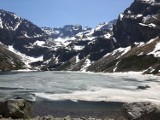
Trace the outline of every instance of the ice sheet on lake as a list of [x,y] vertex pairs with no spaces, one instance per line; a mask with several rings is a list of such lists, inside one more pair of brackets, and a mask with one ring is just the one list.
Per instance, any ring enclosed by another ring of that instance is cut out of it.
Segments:
[[[91,73],[69,72],[53,72],[49,71],[47,72],[32,72],[22,73],[10,75],[3,75],[1,78],[0,84],[0,88],[2,87],[9,88],[18,88],[25,90],[34,90],[29,92],[32,94],[34,94],[38,97],[39,97],[51,100],[69,100],[76,101],[80,100],[89,101],[104,101],[109,102],[107,101],[124,102],[132,102],[149,101],[160,104],[160,93],[159,95],[160,87],[160,78],[159,76],[147,75],[143,75],[140,73],[131,72],[127,73]],[[146,85],[151,87],[144,90],[140,89],[138,89],[138,86],[146,86]],[[0,89],[0,92],[5,94],[6,91]],[[8,84],[12,82],[12,85]]]

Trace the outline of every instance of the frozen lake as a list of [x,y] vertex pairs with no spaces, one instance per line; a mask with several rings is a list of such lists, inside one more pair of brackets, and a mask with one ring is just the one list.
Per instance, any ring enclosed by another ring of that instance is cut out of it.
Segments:
[[[116,102],[124,102],[147,101],[151,101],[156,103],[160,103],[160,77],[151,75],[141,75],[141,73],[136,73],[132,72],[128,73],[91,73],[69,72],[51,72],[18,72],[4,73],[0,73],[0,100],[12,98],[20,97],[34,101],[37,97],[41,98],[55,101],[64,100],[70,100],[75,102],[80,101],[93,101],[98,102],[102,101],[109,102],[109,101]],[[148,89],[137,89],[145,87],[146,85]]]

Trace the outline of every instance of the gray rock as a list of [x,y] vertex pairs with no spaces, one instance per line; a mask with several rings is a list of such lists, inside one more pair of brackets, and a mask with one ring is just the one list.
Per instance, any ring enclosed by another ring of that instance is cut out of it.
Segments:
[[127,120],[160,120],[160,106],[154,104],[149,102],[138,102],[136,103],[125,103],[122,108],[122,110],[123,114],[126,119]]
[[63,119],[66,120],[71,120],[73,119],[69,116],[67,116]]
[[11,117],[12,118],[16,118],[14,119],[19,118],[29,118],[31,117],[32,109],[31,104],[30,102],[23,99],[12,99],[14,100],[9,100],[2,102],[0,102],[0,106],[1,110],[0,108],[0,113],[3,117],[7,118]]

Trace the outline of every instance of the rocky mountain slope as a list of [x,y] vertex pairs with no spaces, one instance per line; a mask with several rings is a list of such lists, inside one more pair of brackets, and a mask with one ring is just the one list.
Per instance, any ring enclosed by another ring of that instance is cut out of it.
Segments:
[[160,32],[160,0],[154,0],[150,1],[146,0],[134,0],[130,7],[127,8],[124,12],[120,14],[117,20],[112,21],[108,23],[101,23],[94,29],[87,27],[83,27],[79,25],[67,25],[63,27],[59,28],[49,28],[45,27],[41,28],[26,20],[17,16],[13,13],[2,10],[0,10],[0,42],[5,45],[7,45],[9,50],[23,57],[22,61],[23,61],[30,67],[37,68],[43,70],[57,70],[80,71],[107,72],[116,72],[137,71],[141,71],[145,73],[151,73],[158,74],[160,67],[160,52],[159,54],[160,46],[160,40],[159,36]]
[[[58,70],[60,66],[61,67],[64,66],[64,63],[75,57],[79,55],[81,57],[76,60],[81,59],[90,54],[90,52],[97,52],[97,50],[101,50],[102,54],[102,55],[97,56],[98,58],[94,58],[94,53],[92,59],[95,60],[97,59],[104,55],[103,48],[107,50],[109,49],[105,47],[105,45],[101,46],[102,42],[104,41],[103,38],[106,39],[110,38],[112,35],[112,30],[113,26],[112,23],[115,24],[116,20],[113,21],[109,23],[103,23],[99,25],[94,29],[87,27],[83,27],[79,25],[67,25],[61,28],[48,28],[46,27],[40,28],[29,21],[20,17],[13,13],[7,11],[1,10],[0,11],[0,42],[5,45],[8,46],[8,50],[9,50],[20,56],[22,56],[22,60],[26,63],[27,67],[31,67],[40,69],[45,70]],[[66,70],[68,70],[68,68],[67,68],[62,67]],[[99,38],[99,41],[95,40]],[[108,44],[107,42],[104,44]],[[96,47],[97,45],[97,48],[93,48]]]
[[117,22],[109,29],[106,27],[101,27],[106,29],[98,29],[100,25],[95,29],[93,33],[88,36],[90,38],[94,37],[82,50],[78,52],[78,54],[73,56],[70,60],[63,63],[54,70],[61,70],[82,71],[105,72],[115,72],[138,71],[142,71],[145,73],[150,73],[159,74],[159,48],[160,50],[159,41],[159,35],[160,31],[159,28],[160,22],[159,15],[160,1],[153,1],[135,0],[130,7],[126,9],[123,13],[119,15]]
[[45,33],[38,27],[29,21],[20,17],[13,13],[7,11],[1,10],[0,11],[0,39],[1,43],[2,43],[9,46],[9,45],[14,47],[16,49],[22,53],[23,53],[30,56],[39,56],[44,52],[44,48],[39,47],[36,43],[36,41],[44,41],[45,35]]
[[0,43],[0,71],[7,71],[14,70],[23,69],[25,64],[21,61],[21,57],[15,54],[8,50],[6,46],[5,46]]
[[[21,56],[21,61],[25,62],[28,66],[28,61],[36,61],[32,59],[41,57],[47,48],[41,46],[41,45],[47,38],[47,34],[43,31],[40,28],[29,21],[20,17],[15,14],[14,13],[3,10],[0,10],[0,40],[1,44],[6,45],[8,50],[12,51],[12,53],[19,54],[17,55]],[[14,57],[14,54],[13,55]]]
[[160,29],[159,24],[160,26],[160,21],[159,17],[160,1],[156,0],[152,1],[139,0],[135,0],[131,5],[131,6],[124,11],[124,13],[120,14],[119,19],[118,17],[117,23],[114,27],[113,31],[114,35],[113,35],[116,40],[118,45],[119,45],[119,48],[114,50],[114,51],[107,54],[102,58],[97,61],[87,69],[90,71],[105,72],[122,71],[143,71],[146,73],[159,73],[159,48],[160,50],[159,42],[160,38],[159,37]]
[[[95,29],[92,29],[88,27],[83,27],[79,25],[69,25],[65,26],[62,28],[52,28],[54,29],[46,28],[41,28],[49,35],[49,39],[46,42],[47,46],[51,47],[50,48],[44,55],[44,59],[45,63],[42,68],[42,69],[47,70],[72,70],[74,65],[81,61],[81,60],[85,62],[83,59],[88,56],[92,59],[90,60],[95,61],[102,57],[107,51],[111,51],[113,46],[110,46],[110,41],[106,40],[111,38],[113,33],[112,32],[113,26],[116,22],[116,20],[115,20],[108,23],[102,23],[98,25]],[[82,67],[86,67],[85,63],[81,63],[80,68],[74,68],[74,70],[79,70],[84,68]],[[108,49],[106,45],[109,45],[110,47]]]
[[[108,51],[105,51],[106,54],[101,56],[97,59],[95,61],[90,58],[92,54],[89,54],[89,56],[85,56],[81,61],[77,63],[73,66],[68,66],[73,70],[84,70],[78,67],[84,66],[84,62],[85,63],[87,67],[86,67],[85,71],[102,72],[117,72],[138,71],[142,71],[145,73],[151,73],[158,74],[160,65],[159,64],[159,48],[160,50],[159,42],[160,38],[159,37],[160,30],[159,29],[160,22],[159,15],[160,1],[157,0],[153,1],[136,0],[131,4],[132,5],[123,12],[125,13],[120,14],[118,19],[116,25],[113,26],[112,37],[108,39],[103,39],[104,41],[100,44],[95,44],[102,47],[106,41],[109,44],[105,44],[105,50],[108,49]],[[96,42],[100,40],[101,39],[97,39]],[[98,47],[94,47],[95,49]],[[98,52],[97,49],[96,52]],[[100,55],[100,53],[97,54]]]

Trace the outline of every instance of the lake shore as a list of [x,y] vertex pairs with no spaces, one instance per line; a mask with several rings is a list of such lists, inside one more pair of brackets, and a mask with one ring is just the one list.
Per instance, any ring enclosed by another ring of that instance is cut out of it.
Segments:
[[159,93],[158,95],[159,87],[159,77],[152,75],[143,75],[140,73],[105,73],[107,74],[99,73],[90,73],[68,72],[53,72],[50,71],[46,72],[18,72],[2,73],[0,83],[0,100],[17,99],[24,99],[32,102],[32,106],[33,113],[31,118],[37,118],[38,115],[40,119],[45,116],[49,117],[50,114],[54,118],[64,119],[66,116],[70,116],[72,118],[88,118],[103,119],[124,120],[123,116],[121,112],[122,105],[127,102],[141,102],[146,101],[155,103],[159,103]]
[[150,102],[134,102],[130,103],[110,102],[106,102],[100,101],[102,102],[84,101],[71,101],[67,100],[63,101],[51,101],[44,99],[39,99],[36,101],[28,101],[24,99],[16,98],[18,99],[12,99],[0,102],[0,120],[30,120],[134,120],[159,120],[160,116],[160,105],[155,104]]
[[40,116],[40,117],[44,116],[48,116],[49,115],[53,116],[57,118],[61,118],[69,115],[72,118],[87,118],[104,119],[109,119],[120,120],[124,120],[124,118],[121,111],[122,105],[125,103],[117,102],[96,102],[80,101],[76,102],[72,101],[52,101],[41,99],[34,103],[33,104],[33,110],[34,112],[33,117]]
[[[26,111],[30,111],[28,115],[28,112],[24,112],[25,116],[28,116],[27,119],[35,120],[125,120],[122,114],[121,110],[124,103],[118,102],[104,102],[82,101],[72,101],[68,100],[62,101],[52,101],[40,98],[37,98],[37,100],[33,102],[34,101],[28,101],[28,102],[22,99],[14,99],[8,101],[16,101],[14,102],[4,103],[10,105],[9,109],[12,111],[11,106],[15,106],[19,105],[24,103]],[[15,117],[9,116],[6,118],[2,118],[5,117],[2,113],[2,117],[0,114],[0,119],[3,120],[10,120]],[[21,114],[19,114],[17,119],[23,119],[19,115]],[[7,112],[2,105],[1,103],[2,110],[3,109]],[[5,112],[1,110],[1,113]],[[14,113],[15,115],[19,113]],[[8,118],[8,117],[12,117],[13,118]],[[19,108],[20,110],[21,108],[21,107]]]

